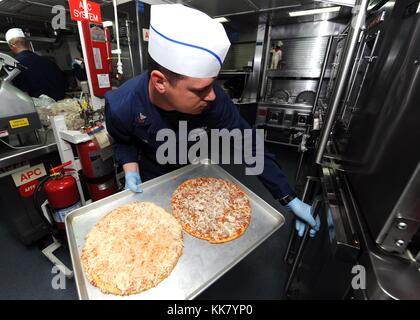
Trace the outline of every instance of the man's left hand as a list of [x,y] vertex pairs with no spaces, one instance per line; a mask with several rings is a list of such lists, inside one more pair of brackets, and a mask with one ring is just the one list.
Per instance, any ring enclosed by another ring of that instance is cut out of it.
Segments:
[[287,204],[287,208],[297,216],[295,228],[298,232],[298,236],[302,237],[307,223],[311,227],[310,234],[311,238],[315,236],[317,231],[319,231],[320,225],[320,220],[318,216],[315,219],[312,214],[311,206],[305,203],[297,198],[295,198]]

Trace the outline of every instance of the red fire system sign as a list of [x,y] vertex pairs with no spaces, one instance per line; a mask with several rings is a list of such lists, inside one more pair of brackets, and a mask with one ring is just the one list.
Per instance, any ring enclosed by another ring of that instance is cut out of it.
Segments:
[[85,9],[83,0],[69,0],[69,4],[71,17],[72,20],[79,21],[88,20],[95,23],[101,23],[102,21],[101,13],[100,8],[100,4],[94,2],[86,1],[86,11]]

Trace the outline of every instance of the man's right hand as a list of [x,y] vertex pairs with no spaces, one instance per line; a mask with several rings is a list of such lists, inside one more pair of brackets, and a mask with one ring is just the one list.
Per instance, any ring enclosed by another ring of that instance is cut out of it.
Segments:
[[133,192],[139,193],[143,191],[140,185],[142,183],[139,172],[138,164],[136,163],[127,163],[123,165],[123,167],[125,174],[125,189],[129,189]]

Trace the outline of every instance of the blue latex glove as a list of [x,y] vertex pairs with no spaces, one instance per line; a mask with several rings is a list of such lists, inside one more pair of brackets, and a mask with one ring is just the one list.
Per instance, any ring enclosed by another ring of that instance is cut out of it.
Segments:
[[303,202],[299,198],[295,198],[287,204],[287,208],[294,213],[297,217],[295,227],[298,232],[298,234],[301,238],[303,235],[307,224],[309,224],[311,228],[310,233],[310,237],[314,237],[319,230],[320,226],[320,220],[318,216],[314,219],[311,213],[311,206]]
[[129,189],[133,192],[139,193],[143,192],[142,187],[141,189],[140,185],[142,182],[140,176],[138,172],[131,171],[125,174],[125,189]]

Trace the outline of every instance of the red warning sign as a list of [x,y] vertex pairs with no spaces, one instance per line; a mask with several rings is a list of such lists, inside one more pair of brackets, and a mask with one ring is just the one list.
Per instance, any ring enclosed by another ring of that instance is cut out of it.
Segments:
[[25,198],[30,197],[32,196],[36,189],[39,184],[39,182],[37,179],[26,184],[20,186],[18,190],[19,190],[20,195]]
[[28,183],[46,175],[46,171],[44,166],[41,162],[41,164],[34,166],[19,172],[13,174],[12,176],[16,186],[18,187],[20,186]]
[[150,33],[149,29],[142,28],[144,29],[142,29],[143,35],[143,40],[146,42],[150,41],[149,40]]

